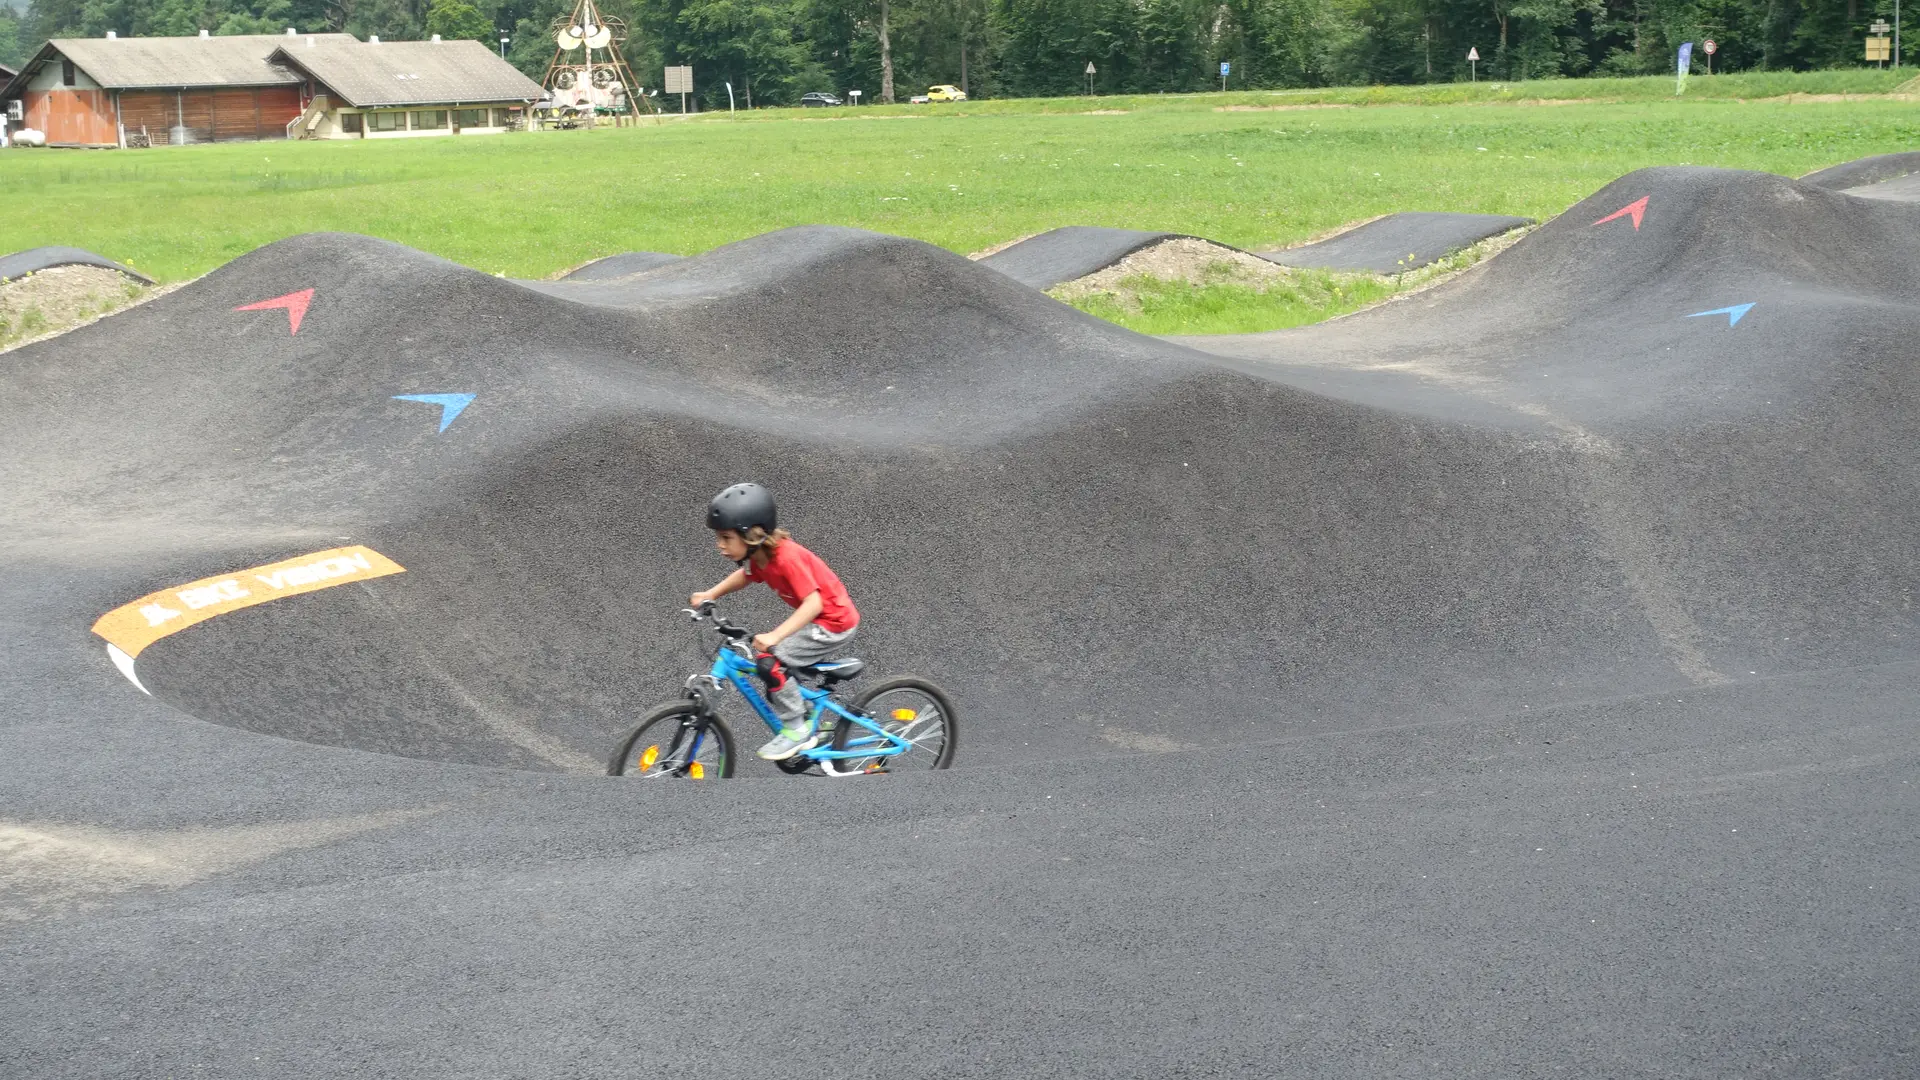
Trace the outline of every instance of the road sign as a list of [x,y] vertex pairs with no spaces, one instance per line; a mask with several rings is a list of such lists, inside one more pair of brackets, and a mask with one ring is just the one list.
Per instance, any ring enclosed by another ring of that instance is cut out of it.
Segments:
[[1865,58],[1868,62],[1879,61],[1885,62],[1891,58],[1891,40],[1886,37],[1870,37],[1866,39]]
[[856,106],[863,93],[860,89],[852,89],[847,91],[847,95],[853,102]]
[[1872,34],[1877,35],[1886,35],[1893,27],[1883,19],[1876,21],[1870,25],[1869,29]]
[[664,69],[664,90],[669,94],[678,94],[681,98],[681,114],[687,113],[687,96],[693,92],[693,68],[688,66],[669,66]]
[[1712,39],[1706,39],[1703,44],[1704,52],[1709,55],[1714,55],[1717,51],[1717,43]]
[[1476,47],[1470,47],[1467,57],[1470,62],[1477,62],[1480,58]]
[[1477,63],[1480,57],[1477,51],[1477,47],[1470,47],[1467,57],[1470,62],[1470,81],[1477,81]]
[[1096,69],[1093,62],[1089,61],[1086,66],[1085,70],[1085,74],[1090,76],[1096,74]]

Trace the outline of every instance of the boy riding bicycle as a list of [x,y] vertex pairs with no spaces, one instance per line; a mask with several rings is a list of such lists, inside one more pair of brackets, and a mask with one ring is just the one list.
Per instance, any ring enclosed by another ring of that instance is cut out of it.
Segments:
[[769,686],[768,701],[784,726],[777,736],[757,752],[764,760],[781,761],[816,746],[820,737],[809,718],[800,691],[786,669],[812,665],[839,655],[852,637],[861,619],[839,578],[826,563],[777,526],[777,507],[770,492],[756,483],[731,485],[709,502],[705,525],[715,532],[716,549],[740,567],[714,586],[690,596],[694,608],[757,582],[768,584],[794,611],[782,624],[753,638],[761,673]]

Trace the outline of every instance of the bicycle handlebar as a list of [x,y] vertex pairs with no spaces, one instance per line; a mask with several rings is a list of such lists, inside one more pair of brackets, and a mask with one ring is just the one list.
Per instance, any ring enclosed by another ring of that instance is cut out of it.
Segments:
[[732,641],[740,641],[750,637],[750,631],[732,624],[716,614],[714,602],[710,600],[700,605],[698,609],[686,608],[682,611],[696,622],[708,622],[724,637]]

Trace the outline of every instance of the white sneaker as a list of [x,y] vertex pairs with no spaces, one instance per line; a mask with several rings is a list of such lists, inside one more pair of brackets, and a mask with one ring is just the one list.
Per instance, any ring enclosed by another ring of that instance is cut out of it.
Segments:
[[773,739],[758,750],[758,756],[768,761],[783,761],[820,744],[820,735],[801,727],[786,727]]

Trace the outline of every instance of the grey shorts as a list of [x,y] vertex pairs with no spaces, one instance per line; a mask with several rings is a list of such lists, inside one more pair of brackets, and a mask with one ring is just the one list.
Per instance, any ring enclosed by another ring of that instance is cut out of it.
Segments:
[[847,644],[857,631],[857,626],[841,633],[830,632],[816,622],[807,625],[775,646],[771,651],[783,664],[792,667],[802,667],[841,656]]

